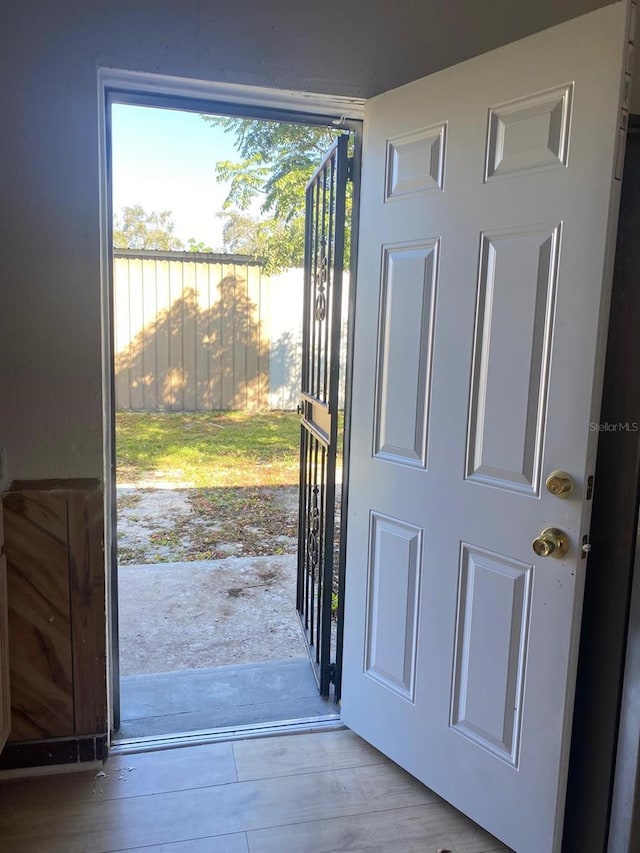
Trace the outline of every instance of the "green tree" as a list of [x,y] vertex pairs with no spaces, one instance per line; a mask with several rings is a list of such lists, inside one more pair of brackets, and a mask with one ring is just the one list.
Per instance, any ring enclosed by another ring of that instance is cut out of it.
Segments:
[[[305,186],[322,158],[337,136],[343,133],[340,129],[229,117],[201,116],[205,121],[235,136],[235,143],[241,158],[238,162],[220,161],[216,164],[217,181],[229,183],[229,191],[223,206],[223,239],[225,251],[250,254],[263,259],[266,272],[273,273],[288,267],[302,265],[304,253]],[[256,201],[260,200],[260,217],[251,216],[250,210]]]
[[206,244],[202,241],[196,241],[196,239],[191,236],[188,240],[185,250],[189,252],[200,253],[212,253],[214,250],[210,246]]
[[223,221],[223,227],[222,236],[224,251],[233,254],[247,254],[260,258],[262,250],[259,231],[261,222],[253,217],[235,210],[231,210],[217,214]]
[[115,217],[113,232],[113,244],[115,248],[124,248],[140,250],[153,250],[176,251],[184,250],[184,245],[174,234],[175,227],[170,210],[146,212],[140,203],[123,207],[119,216]]
[[304,217],[297,216],[289,223],[279,221],[277,218],[258,219],[235,210],[229,210],[218,215],[223,219],[223,240],[224,252],[250,255],[263,261],[266,272],[271,273],[284,269],[301,265],[304,239]]

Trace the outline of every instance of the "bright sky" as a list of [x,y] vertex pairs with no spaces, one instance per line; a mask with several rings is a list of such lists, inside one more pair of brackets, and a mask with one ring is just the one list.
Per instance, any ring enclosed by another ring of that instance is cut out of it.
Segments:
[[233,143],[234,136],[210,125],[201,119],[199,114],[165,109],[115,104],[112,115],[113,163],[113,203],[116,214],[126,205],[141,204],[146,211],[171,210],[176,236],[186,244],[190,236],[216,250],[222,247],[222,222],[215,214],[220,211],[227,192],[225,185],[217,183],[215,176],[215,163],[219,160],[240,160]]

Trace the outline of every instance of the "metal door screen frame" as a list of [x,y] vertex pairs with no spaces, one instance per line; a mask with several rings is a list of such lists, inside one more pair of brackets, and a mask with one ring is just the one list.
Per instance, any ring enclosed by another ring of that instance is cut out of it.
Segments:
[[336,468],[338,436],[342,293],[345,249],[346,187],[350,171],[348,152],[349,134],[344,134],[338,138],[308,183],[306,191],[306,214],[301,402],[300,477],[297,595],[297,606],[321,694],[328,698],[333,683],[335,701],[340,697],[340,651],[338,647],[342,637],[331,607],[336,596],[343,598],[344,572],[336,542]]

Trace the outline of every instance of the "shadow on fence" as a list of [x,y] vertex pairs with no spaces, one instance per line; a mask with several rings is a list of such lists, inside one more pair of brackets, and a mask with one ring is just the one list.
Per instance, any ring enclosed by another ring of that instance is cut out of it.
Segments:
[[270,363],[269,342],[262,339],[257,306],[246,293],[246,280],[236,275],[226,275],[217,285],[218,297],[209,308],[200,304],[196,290],[190,287],[184,289],[181,296],[146,325],[115,358],[116,390],[120,408],[149,411],[176,410],[184,411],[238,409],[250,410],[265,409],[269,407],[269,377]]

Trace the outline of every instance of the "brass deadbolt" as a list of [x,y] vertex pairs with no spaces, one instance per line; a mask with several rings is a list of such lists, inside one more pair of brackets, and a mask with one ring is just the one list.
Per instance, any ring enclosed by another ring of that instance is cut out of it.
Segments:
[[573,491],[574,486],[573,481],[569,474],[563,471],[555,470],[550,473],[546,480],[546,489],[552,494],[560,498],[567,498]]
[[533,541],[532,546],[536,555],[540,557],[545,557],[552,556],[562,560],[568,554],[570,547],[570,542],[568,537],[561,529],[551,527],[543,530],[537,538]]

